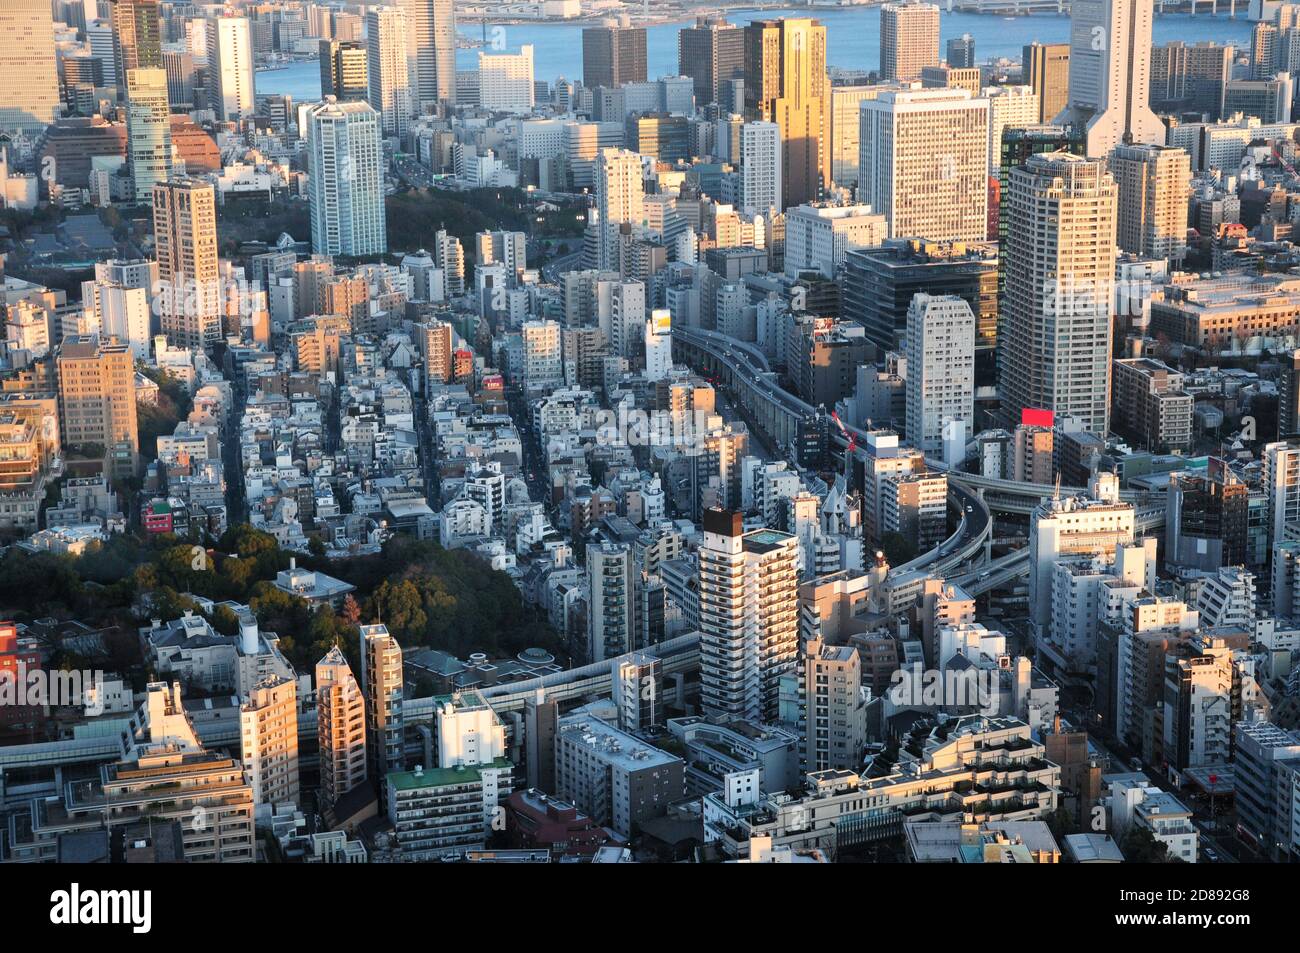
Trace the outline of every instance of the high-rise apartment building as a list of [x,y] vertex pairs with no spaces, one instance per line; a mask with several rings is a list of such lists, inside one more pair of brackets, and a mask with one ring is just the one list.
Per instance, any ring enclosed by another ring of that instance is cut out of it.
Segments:
[[890,238],[918,238],[930,241],[983,241],[988,232],[988,148],[989,105],[986,99],[972,99],[968,91],[959,89],[915,89],[885,92],[861,105],[859,199],[888,218]]
[[[382,132],[385,137],[404,135],[415,108],[409,70],[410,53],[408,31],[409,25],[404,10],[397,7],[388,6],[371,8],[367,13],[367,46],[366,50],[367,92],[365,97],[373,109],[379,114]],[[323,96],[330,95],[322,89]]]
[[296,681],[280,675],[268,675],[254,686],[240,709],[241,755],[247,781],[253,789],[255,803],[260,812],[266,812],[283,803],[297,804],[299,797],[297,702]]
[[112,78],[123,91],[127,88],[129,70],[163,68],[161,35],[160,6],[158,0],[111,0],[110,8],[116,76]]
[[367,777],[366,738],[366,705],[364,696],[341,650],[335,645],[316,665],[315,676],[320,783],[320,796],[325,805],[333,805],[344,795],[365,782]]
[[817,20],[797,18],[774,20],[756,20],[745,28],[745,118],[750,121],[775,122],[781,133],[782,210],[817,199],[831,181],[829,128],[831,99],[826,57],[826,28]]
[[1150,103],[1155,112],[1177,114],[1189,112],[1207,115],[1211,121],[1216,121],[1224,115],[1224,98],[1228,82],[1232,77],[1234,46],[1202,41],[1191,45],[1176,40],[1152,49]]
[[1166,136],[1165,127],[1149,106],[1150,63],[1152,42],[1153,0],[1080,0],[1072,4],[1069,74],[1069,99],[1066,110],[1054,121],[1075,123],[1085,128],[1086,156],[1103,157],[1119,144],[1164,143]]
[[172,166],[172,149],[168,85],[166,72],[160,68],[138,68],[129,70],[126,77],[127,117],[127,157],[137,201],[151,198],[154,186],[165,181],[170,177]]
[[387,250],[386,222],[384,205],[382,139],[379,113],[366,102],[340,102],[330,99],[311,108],[308,114],[309,199],[312,228],[312,249],[315,254],[358,256],[381,254]]
[[1006,203],[1005,294],[1002,302],[998,347],[1002,412],[1011,422],[1018,422],[1022,408],[1041,408],[1078,419],[1086,430],[1102,435],[1108,430],[1117,188],[1102,159],[1084,159],[1066,153],[1032,155],[1025,166],[1012,170]]
[[800,556],[797,536],[767,529],[744,533],[740,512],[710,509],[703,512],[704,541],[699,552],[702,706],[706,714],[730,714],[752,719],[775,720],[778,712],[778,689],[781,676],[795,672],[797,664],[798,622],[797,593]]
[[426,394],[430,387],[451,382],[453,375],[453,330],[450,324],[442,321],[432,321],[418,326],[419,332],[418,343],[424,363],[426,384]]
[[253,117],[255,109],[255,80],[253,50],[249,21],[246,17],[221,16],[206,20],[207,88],[210,107],[220,122],[236,122]]
[[0,132],[22,132],[34,137],[38,136],[59,116],[60,102],[54,38],[54,24],[49,4],[27,0],[0,0],[0,94]]
[[1053,123],[1069,102],[1070,56],[1070,47],[1069,43],[1047,44],[1035,42],[1024,46],[1022,56],[1022,82],[1032,88],[1039,101],[1038,123]]
[[940,13],[938,5],[919,2],[903,2],[882,4],[880,15],[880,75],[882,80],[908,82],[919,79],[923,68],[940,65],[939,45]]
[[615,88],[631,83],[645,83],[647,78],[647,34],[645,28],[610,22],[600,26],[583,28],[583,86],[592,89],[598,87]]
[[602,149],[598,154],[595,175],[595,209],[600,230],[599,267],[603,270],[618,270],[620,262],[618,237],[620,226],[625,224],[640,225],[644,216],[644,188],[641,156],[623,149]]
[[1118,145],[1110,155],[1109,168],[1118,188],[1117,245],[1123,251],[1146,258],[1167,260],[1173,268],[1180,267],[1186,254],[1187,240],[1187,211],[1191,188],[1190,158],[1183,149],[1161,145]]
[[361,679],[366,702],[367,753],[372,776],[378,779],[393,771],[399,771],[404,767],[402,702],[404,693],[403,686],[402,648],[382,623],[360,626],[361,652]]
[[113,340],[101,341],[91,336],[66,337],[58,350],[56,362],[59,392],[60,427],[64,445],[70,448],[99,447],[105,455],[106,468],[112,477],[133,476],[137,468],[139,450],[134,365],[133,356],[127,344]]
[[160,310],[161,329],[172,345],[184,347],[205,348],[219,342],[221,334],[221,302],[214,185],[197,179],[180,179],[153,186],[153,217],[155,252],[158,263],[158,278],[164,289]]
[[929,454],[937,455],[943,448],[945,429],[954,422],[963,425],[967,436],[973,433],[976,326],[975,316],[966,300],[958,296],[933,297],[919,292],[913,299],[908,313],[905,352],[907,360],[906,395],[906,432],[909,442]]
[[855,647],[827,645],[818,637],[804,644],[804,759],[806,772],[830,770],[858,770],[861,766],[867,737],[866,702],[862,688],[862,674],[859,653]]
[[678,35],[678,74],[692,77],[697,108],[723,101],[725,84],[730,81],[742,78],[744,73],[744,30],[719,17],[698,16],[694,26],[683,28]]

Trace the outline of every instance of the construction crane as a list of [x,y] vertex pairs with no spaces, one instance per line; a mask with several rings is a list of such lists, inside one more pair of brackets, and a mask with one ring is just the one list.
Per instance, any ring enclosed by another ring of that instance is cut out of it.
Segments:
[[852,456],[856,448],[856,437],[844,424],[839,417],[837,411],[831,411],[830,416],[837,426],[848,442],[848,446],[846,458],[846,463]]

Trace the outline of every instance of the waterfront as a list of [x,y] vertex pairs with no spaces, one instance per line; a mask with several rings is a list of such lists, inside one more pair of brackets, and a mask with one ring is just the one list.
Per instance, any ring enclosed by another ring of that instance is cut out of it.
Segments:
[[[979,63],[1001,58],[1018,59],[1026,42],[1067,42],[1069,37],[1069,17],[1061,16],[1002,17],[969,13],[942,13],[941,18],[941,51],[947,40],[969,33],[974,39]],[[511,23],[498,28],[488,24],[488,38],[500,37],[511,51],[530,43],[534,48],[534,71],[536,78],[552,82],[560,76],[581,79],[581,31],[587,23]],[[785,11],[786,16],[811,15],[827,25],[830,67],[868,71],[879,67],[879,11],[878,7],[807,10],[802,8]],[[1154,37],[1156,44],[1179,39],[1189,44],[1206,40],[1233,44],[1248,51],[1252,25],[1243,15],[1236,18],[1171,14],[1155,18]],[[256,74],[257,93],[287,93],[298,101],[316,100],[320,96],[319,67],[314,60]],[[690,20],[673,23],[661,23],[647,28],[648,71],[650,78],[677,74],[677,34]],[[753,20],[782,15],[774,10],[739,10],[728,13],[729,21],[742,25]],[[460,49],[457,55],[458,69],[474,69],[477,65],[477,49]],[[460,25],[459,32],[468,37],[482,37],[483,26],[476,23]]]

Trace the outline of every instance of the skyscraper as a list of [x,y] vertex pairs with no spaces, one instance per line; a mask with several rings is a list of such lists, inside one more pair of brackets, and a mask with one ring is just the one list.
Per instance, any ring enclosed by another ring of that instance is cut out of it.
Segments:
[[215,190],[212,184],[196,179],[180,179],[154,185],[152,198],[155,251],[159,267],[159,280],[165,288],[160,303],[162,331],[173,346],[204,348],[219,342],[221,332],[221,312]]
[[1108,426],[1117,188],[1103,161],[1058,152],[1031,156],[1025,165],[1011,171],[1004,211],[1007,218],[1006,245],[1002,252],[1006,277],[998,344],[1002,413],[1013,426],[1024,408],[1040,408],[1077,419],[1087,431],[1104,435]]
[[1158,145],[1120,145],[1111,152],[1109,167],[1119,189],[1117,232],[1117,244],[1121,250],[1149,258],[1165,259],[1180,266],[1187,248],[1187,211],[1191,185],[1190,157],[1183,149]]
[[481,108],[500,112],[529,113],[532,109],[535,97],[533,59],[533,45],[524,44],[517,54],[480,52],[478,58],[480,83],[479,92],[479,104]]
[[0,129],[0,133],[23,132],[35,137],[57,118],[59,111],[59,92],[54,43],[54,25],[49,5],[31,0],[0,0]]
[[693,78],[696,103],[699,108],[722,100],[723,86],[727,81],[744,77],[744,31],[721,17],[696,17],[695,26],[681,29],[678,39],[678,73]]
[[170,175],[172,166],[169,99],[167,75],[162,68],[134,68],[127,71],[126,78],[127,114],[127,150],[129,166],[137,200],[142,202],[151,197],[153,186],[165,181]]
[[767,529],[744,533],[741,513],[709,508],[702,513],[704,540],[699,552],[702,707],[706,715],[734,715],[748,719],[773,720],[778,716],[778,692],[780,677],[796,672],[798,652],[798,568],[801,556],[797,536]]
[[400,7],[373,7],[366,14],[367,47],[366,60],[368,83],[367,101],[379,115],[382,134],[387,137],[404,135],[415,108],[413,97],[407,17]]
[[117,75],[114,80],[122,91],[129,85],[127,75],[130,70],[163,67],[158,0],[111,0],[111,19]]
[[1086,156],[1104,156],[1119,143],[1164,143],[1166,128],[1149,106],[1149,90],[1153,11],[1152,0],[1078,0],[1072,5],[1068,106],[1058,121],[1076,123],[1085,127]]
[[604,87],[614,88],[629,83],[644,83],[647,78],[646,28],[610,22],[600,26],[583,28],[583,83],[587,88]]
[[906,395],[906,433],[909,442],[929,454],[942,450],[945,427],[954,422],[964,423],[967,435],[971,433],[974,415],[976,321],[968,301],[956,295],[936,296],[920,293],[913,298],[908,311],[905,352],[907,360]]
[[910,81],[919,79],[923,67],[939,66],[939,7],[933,4],[916,2],[882,4],[880,15],[880,77],[886,81]]
[[861,108],[859,198],[889,220],[889,238],[921,238],[932,241],[983,241],[987,235],[988,169],[988,100],[971,98],[968,91],[959,89],[917,89],[883,92],[874,100],[865,101]]
[[[333,96],[340,101],[347,100],[368,99],[368,47],[360,42],[322,39],[320,43],[321,96]],[[402,66],[405,71],[405,50],[402,54]]]
[[830,126],[830,84],[826,69],[826,29],[817,20],[793,18],[776,20],[756,20],[745,28],[745,119],[776,123],[781,133],[782,210],[816,200],[831,181],[829,130]]
[[742,156],[740,206],[747,213],[767,215],[782,206],[782,154],[780,128],[772,122],[750,122],[743,125],[741,131],[741,150]]
[[207,84],[209,103],[219,121],[233,122],[252,117],[254,113],[254,63],[249,21],[246,17],[220,16],[206,21],[207,69]]
[[312,247],[315,254],[362,256],[382,253],[387,249],[382,170],[382,143],[379,115],[369,104],[362,102],[337,102],[331,98],[311,108],[308,114],[309,200],[312,228]]
[[968,33],[956,38],[950,39],[946,46],[946,59],[949,66],[956,69],[976,68],[976,62],[975,39]]
[[330,805],[365,781],[367,777],[365,699],[341,650],[335,645],[316,665],[315,675],[318,721],[317,733],[319,754],[320,796],[325,804]]
[[413,107],[418,113],[439,105],[454,105],[456,101],[456,78],[455,55],[456,49],[455,0],[400,0],[407,19],[408,39],[407,49]]
[[1052,123],[1066,107],[1069,99],[1070,44],[1044,44],[1036,42],[1024,46],[1022,60],[1022,82],[1032,88],[1039,98],[1039,123]]

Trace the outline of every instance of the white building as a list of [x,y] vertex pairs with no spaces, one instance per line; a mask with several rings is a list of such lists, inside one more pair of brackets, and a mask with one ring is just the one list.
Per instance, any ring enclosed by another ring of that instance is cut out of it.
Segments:
[[782,145],[779,125],[772,122],[749,122],[741,127],[741,160],[740,207],[748,214],[767,214],[774,209],[779,210],[782,206]]
[[231,122],[252,118],[254,114],[255,78],[253,53],[249,21],[246,17],[221,16],[206,20],[207,55],[207,76],[209,103],[218,121]]
[[478,52],[478,64],[480,81],[479,92],[479,104],[481,108],[501,112],[526,113],[532,110],[535,100],[533,58],[533,46],[522,45],[518,54]]
[[315,254],[358,256],[381,254],[387,250],[384,206],[382,140],[378,113],[367,103],[358,101],[340,102],[328,96],[325,101],[311,108],[308,115],[309,197],[312,227],[312,247]]
[[368,77],[367,100],[380,116],[382,130],[385,137],[405,135],[414,110],[409,71],[408,24],[402,8],[389,6],[371,8],[366,15],[367,47],[366,61]]
[[906,432],[909,442],[930,454],[942,451],[945,428],[953,421],[963,423],[968,434],[974,427],[974,372],[976,319],[967,301],[959,296],[933,296],[918,292],[908,309],[905,343],[907,365],[906,388]]
[[888,226],[884,216],[873,213],[869,205],[828,206],[803,205],[786,211],[785,220],[785,273],[793,278],[806,271],[816,271],[828,278],[834,278],[843,262],[847,251],[856,248],[880,246],[885,239]]

